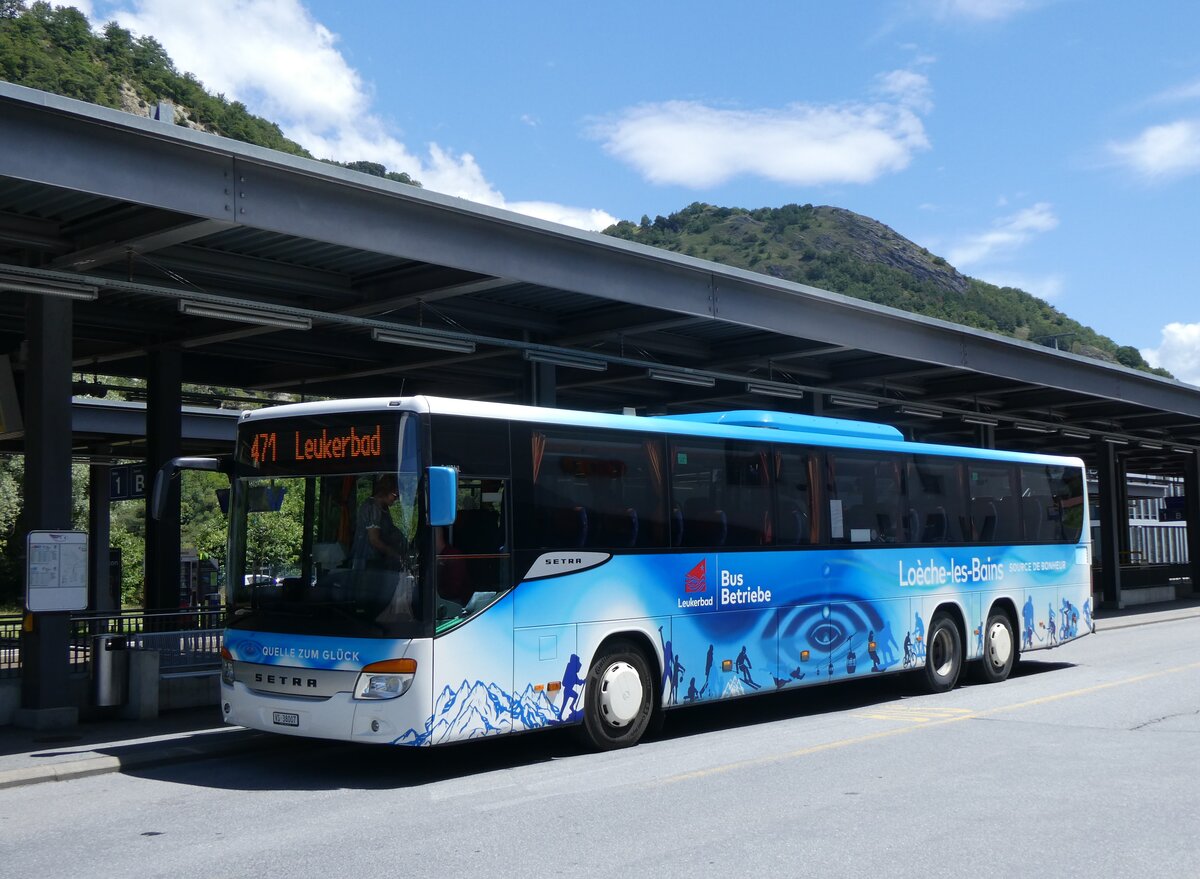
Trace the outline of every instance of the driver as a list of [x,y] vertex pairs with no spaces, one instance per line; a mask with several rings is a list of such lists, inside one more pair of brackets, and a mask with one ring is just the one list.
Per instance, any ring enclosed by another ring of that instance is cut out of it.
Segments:
[[356,530],[351,550],[352,565],[355,570],[372,569],[400,569],[407,550],[406,536],[396,527],[389,511],[398,498],[397,482],[394,475],[384,474],[376,480],[372,495],[363,501],[358,511]]

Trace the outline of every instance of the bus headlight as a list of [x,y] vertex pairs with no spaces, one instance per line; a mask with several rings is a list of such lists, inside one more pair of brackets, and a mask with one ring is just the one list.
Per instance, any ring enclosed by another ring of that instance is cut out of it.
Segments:
[[224,647],[221,650],[221,678],[222,684],[229,686],[233,686],[235,682],[235,675],[234,664],[231,653]]
[[355,700],[378,700],[393,699],[403,695],[410,688],[416,673],[417,664],[415,659],[394,659],[374,663],[364,666],[358,677],[353,693]]

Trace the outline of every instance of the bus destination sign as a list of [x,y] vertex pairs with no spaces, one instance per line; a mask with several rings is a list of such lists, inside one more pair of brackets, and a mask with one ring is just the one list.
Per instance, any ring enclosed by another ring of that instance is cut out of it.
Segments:
[[319,472],[366,472],[394,468],[397,457],[397,424],[389,419],[347,421],[343,419],[308,418],[293,420],[250,423],[243,427],[238,444],[238,462],[261,474]]

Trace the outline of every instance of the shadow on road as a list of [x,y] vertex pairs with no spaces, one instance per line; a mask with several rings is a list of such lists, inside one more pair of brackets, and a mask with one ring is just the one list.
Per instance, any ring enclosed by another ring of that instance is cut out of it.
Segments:
[[[395,748],[310,740],[283,736],[272,737],[266,746],[251,753],[198,762],[162,766],[129,772],[139,777],[228,790],[379,790],[408,788],[571,758],[590,758],[570,729],[557,729],[428,749]],[[701,705],[668,713],[663,730],[646,741],[679,739],[726,730],[770,724],[783,720],[882,705],[925,694],[919,677],[913,673],[846,681],[835,687],[810,687],[729,702]],[[1071,663],[1024,660],[1013,672],[1014,678],[1036,675],[1071,667]],[[977,685],[966,679],[963,686]],[[607,759],[603,754],[589,759]]]

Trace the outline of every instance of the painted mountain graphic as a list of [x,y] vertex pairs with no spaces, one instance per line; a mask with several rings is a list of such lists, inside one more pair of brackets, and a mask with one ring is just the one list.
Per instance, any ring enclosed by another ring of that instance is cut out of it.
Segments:
[[[558,707],[551,702],[545,692],[535,692],[530,685],[518,698],[496,685],[478,681],[471,683],[465,680],[456,688],[446,687],[437,699],[433,716],[427,721],[424,730],[411,729],[395,740],[394,744],[415,746],[475,738],[506,732],[534,729],[559,723]],[[579,711],[575,712],[568,719],[577,719]]]

